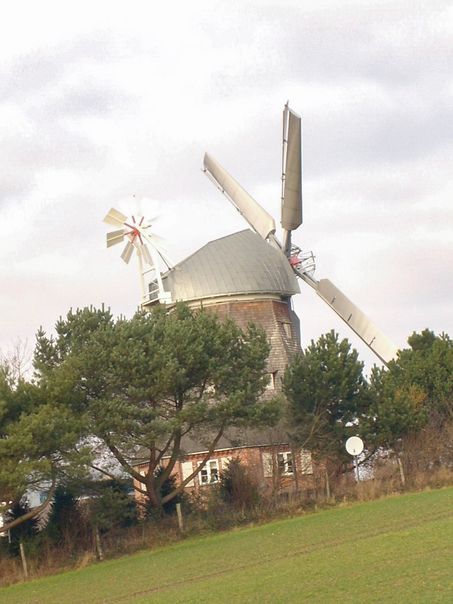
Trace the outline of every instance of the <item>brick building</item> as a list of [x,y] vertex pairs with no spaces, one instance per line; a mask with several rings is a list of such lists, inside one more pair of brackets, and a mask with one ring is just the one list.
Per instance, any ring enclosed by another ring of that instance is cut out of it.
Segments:
[[[285,369],[291,359],[300,349],[300,328],[298,318],[291,306],[291,297],[300,291],[297,279],[284,255],[251,230],[244,230],[209,243],[161,276],[164,288],[171,296],[171,302],[184,301],[192,307],[201,307],[213,311],[221,317],[230,317],[243,329],[250,321],[261,326],[267,334],[271,349],[267,365],[269,376],[269,396],[281,390],[281,380]],[[310,454],[305,451],[295,451],[291,449],[284,429],[280,428],[260,432],[251,430],[226,432],[206,465],[186,488],[197,490],[216,482],[229,459],[236,457],[252,468],[258,484],[264,488],[277,488],[285,490],[298,489],[304,481],[310,483],[313,471]],[[184,457],[175,466],[175,475],[182,481],[191,474],[207,453],[207,446],[186,437],[183,442]],[[152,282],[149,287],[150,295],[142,307],[149,308],[158,303],[156,283]]]

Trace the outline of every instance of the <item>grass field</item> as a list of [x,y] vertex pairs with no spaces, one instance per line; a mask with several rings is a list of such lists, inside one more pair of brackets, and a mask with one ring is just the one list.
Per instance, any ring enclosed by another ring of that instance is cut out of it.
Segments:
[[329,510],[264,525],[205,537],[189,539],[170,547],[144,552],[39,580],[0,589],[1,604],[79,604],[167,602],[180,603],[266,602],[270,603],[331,602],[453,603],[453,488],[396,497]]

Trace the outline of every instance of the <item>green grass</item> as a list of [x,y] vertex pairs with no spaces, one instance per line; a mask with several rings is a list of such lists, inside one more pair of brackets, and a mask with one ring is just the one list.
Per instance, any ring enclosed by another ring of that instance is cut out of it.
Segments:
[[189,539],[173,546],[145,552],[0,590],[1,604],[128,603],[162,602],[169,603],[219,603],[340,602],[453,603],[453,488],[391,498],[329,510],[259,526],[206,537]]

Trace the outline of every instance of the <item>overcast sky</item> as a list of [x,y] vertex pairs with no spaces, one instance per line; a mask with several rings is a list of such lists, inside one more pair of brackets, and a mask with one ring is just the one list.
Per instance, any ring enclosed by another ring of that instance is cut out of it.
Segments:
[[[452,297],[453,233],[453,6],[451,1],[365,1],[251,0],[193,2],[15,2],[3,9],[0,27],[0,114],[1,160],[0,201],[0,350],[6,352],[19,338],[32,344],[39,325],[49,330],[69,308],[105,302],[116,313],[131,315],[139,302],[140,290],[135,263],[126,266],[119,257],[121,248],[106,249],[103,217],[112,205],[126,214],[160,215],[155,231],[166,239],[167,252],[175,263],[211,240],[248,226],[200,170],[204,152],[209,150],[279,222],[281,159],[281,111],[286,100],[303,118],[303,167],[304,223],[292,238],[304,249],[315,252],[318,278],[329,277],[401,348],[412,331],[427,327],[453,335]],[[333,328],[352,341],[368,365],[374,358],[361,343],[304,283],[296,300],[304,344]]]

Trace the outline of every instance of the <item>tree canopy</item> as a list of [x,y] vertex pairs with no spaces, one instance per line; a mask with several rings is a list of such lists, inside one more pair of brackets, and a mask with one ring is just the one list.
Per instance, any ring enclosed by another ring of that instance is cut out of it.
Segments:
[[420,333],[413,333],[408,339],[409,347],[399,351],[397,359],[390,362],[388,368],[374,368],[371,377],[371,393],[374,400],[368,424],[368,439],[376,445],[394,449],[397,453],[401,448],[405,437],[416,434],[429,426],[441,429],[453,421],[453,342],[445,333],[437,336],[431,331],[426,329]]
[[294,361],[287,369],[284,379],[284,392],[287,398],[289,414],[289,423],[292,428],[292,437],[296,443],[322,456],[344,456],[344,441],[353,433],[357,432],[357,424],[366,414],[369,403],[366,381],[363,376],[363,363],[358,360],[358,354],[346,339],[340,340],[337,333],[331,331],[310,344]]
[[41,488],[49,492],[45,503],[21,516],[16,516],[0,530],[4,531],[13,528],[39,513],[51,499],[56,483],[68,475],[80,471],[84,450],[75,451],[74,447],[80,438],[81,430],[80,420],[70,410],[50,401],[44,389],[20,377],[16,380],[11,378],[12,374],[6,362],[0,366],[0,503],[0,512],[5,512],[12,506],[17,506],[28,490]]
[[[138,312],[130,319],[114,319],[108,310],[87,308],[70,313],[56,324],[56,338],[48,337],[42,331],[39,335],[35,358],[38,382],[54,401],[58,401],[67,411],[83,419],[85,439],[95,438],[136,482],[136,489],[158,508],[177,494],[192,477],[162,497],[161,487],[171,474],[177,462],[184,453],[183,444],[185,435],[206,442],[206,461],[227,427],[274,423],[278,415],[278,406],[275,401],[259,400],[267,383],[266,365],[269,348],[264,331],[250,325],[244,332],[232,321],[222,321],[213,313],[177,305],[170,313],[159,307],[151,312]],[[144,475],[136,467],[142,464],[146,467]],[[97,466],[105,473],[111,474],[105,467]]]

